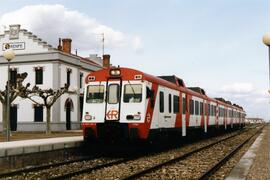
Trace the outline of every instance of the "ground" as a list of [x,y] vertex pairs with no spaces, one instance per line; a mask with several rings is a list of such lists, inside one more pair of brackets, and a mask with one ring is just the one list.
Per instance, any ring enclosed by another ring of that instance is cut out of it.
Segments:
[[[50,133],[52,134],[47,134],[44,132],[12,132],[11,135],[11,141],[21,140],[32,139],[46,138],[61,137],[76,136],[80,136],[82,135],[82,131],[80,130],[70,130],[72,131],[55,132]],[[0,142],[3,142],[4,140],[3,134],[1,132],[0,134]]]

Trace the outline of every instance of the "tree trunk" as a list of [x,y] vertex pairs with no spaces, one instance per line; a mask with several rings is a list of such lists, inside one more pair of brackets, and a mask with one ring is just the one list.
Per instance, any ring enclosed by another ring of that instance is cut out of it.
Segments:
[[5,137],[6,137],[7,129],[7,120],[6,122],[7,118],[6,119],[7,115],[7,111],[6,104],[3,103],[2,106],[2,127],[3,131],[2,132],[4,136]]
[[51,107],[46,107],[46,134],[51,134]]

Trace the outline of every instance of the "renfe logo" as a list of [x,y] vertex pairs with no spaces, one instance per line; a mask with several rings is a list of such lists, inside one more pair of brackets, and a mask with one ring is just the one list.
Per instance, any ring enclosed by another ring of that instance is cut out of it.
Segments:
[[25,48],[25,42],[15,42],[13,43],[3,43],[2,45],[2,49],[3,51],[6,50],[6,45],[9,44],[11,49],[16,50],[24,50]]
[[109,110],[106,114],[106,119],[110,120],[114,120],[118,119],[118,111],[116,110]]

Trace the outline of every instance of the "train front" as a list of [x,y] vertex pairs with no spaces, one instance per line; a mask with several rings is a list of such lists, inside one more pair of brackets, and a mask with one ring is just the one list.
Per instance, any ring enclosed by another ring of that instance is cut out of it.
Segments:
[[145,123],[148,104],[150,98],[146,95],[150,88],[148,83],[143,78],[143,73],[136,70],[125,68],[111,68],[109,69],[105,69],[91,73],[87,76],[85,89],[82,125],[85,141],[96,139],[105,140],[114,140],[147,139],[150,126],[149,124]]

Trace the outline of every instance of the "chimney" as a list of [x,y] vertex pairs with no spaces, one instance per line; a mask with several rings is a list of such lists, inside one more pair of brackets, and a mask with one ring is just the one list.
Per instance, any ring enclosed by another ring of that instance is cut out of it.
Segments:
[[62,51],[61,40],[61,38],[59,38],[59,42],[58,49],[60,51]]
[[110,55],[108,54],[104,54],[103,57],[103,67],[105,68],[109,68],[110,66]]
[[72,39],[68,38],[64,38],[66,39],[62,39],[63,47],[62,51],[70,54],[71,52],[71,45]]

